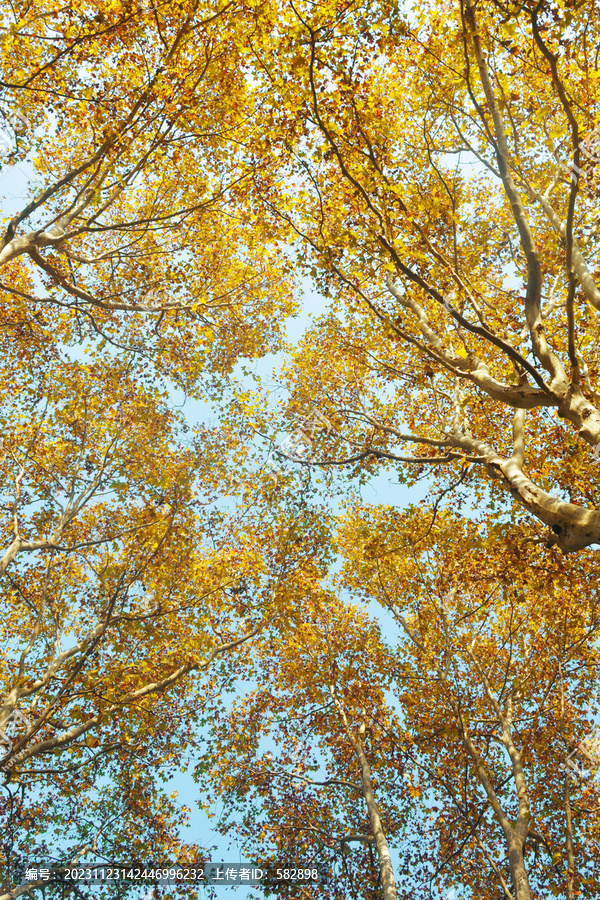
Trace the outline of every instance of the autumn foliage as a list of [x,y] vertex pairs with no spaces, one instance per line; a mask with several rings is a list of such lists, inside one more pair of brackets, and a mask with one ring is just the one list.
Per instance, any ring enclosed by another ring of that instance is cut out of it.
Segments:
[[[600,897],[597,762],[600,433],[599,24],[596,6],[571,1],[432,0],[405,6],[386,0],[306,3],[96,0],[19,0],[1,12],[0,139],[3,216],[0,250],[1,631],[2,900],[25,893],[19,868],[31,861],[145,856],[161,862],[209,859],[210,846],[184,836],[189,812],[164,786],[179,772],[194,773],[200,808],[225,804],[218,828],[256,861],[315,864],[331,875],[321,886],[280,885],[277,896],[347,898]],[[318,310],[297,341],[287,329],[309,287]],[[361,490],[371,484],[383,502],[366,503]]]

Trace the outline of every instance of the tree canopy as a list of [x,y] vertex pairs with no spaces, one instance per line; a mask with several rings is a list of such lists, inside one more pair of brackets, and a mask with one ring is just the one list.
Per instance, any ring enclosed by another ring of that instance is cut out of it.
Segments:
[[[565,1],[427,0],[416,7],[383,0],[171,2],[17,0],[2,12],[0,146],[5,201],[0,248],[0,399],[2,496],[0,713],[3,900],[37,889],[17,873],[28,860],[151,856],[157,861],[208,859],[210,848],[183,835],[188,812],[164,787],[177,771],[194,772],[200,806],[225,802],[219,829],[264,862],[305,860],[335,872],[322,886],[278,885],[278,896],[447,897],[600,897],[597,766],[599,477],[600,441],[599,23],[595,5]],[[305,333],[294,343],[285,331],[310,282],[319,305]],[[365,504],[361,488],[388,479],[403,487],[384,503]],[[278,368],[276,393],[261,374],[273,358]]]
[[597,409],[597,189],[599,82],[594,54],[596,21],[584,4],[564,4],[439,3],[435,0],[403,17],[394,5],[349,5],[335,16],[327,4],[309,5],[304,14],[294,6],[277,50],[265,64],[265,93],[276,89],[285,101],[272,139],[286,161],[293,189],[284,198],[279,188],[264,192],[268,206],[296,234],[319,286],[337,300],[302,346],[289,380],[299,399],[316,398],[337,429],[327,464],[346,464],[379,459],[430,467],[469,465],[475,491],[489,479],[548,528],[547,540],[569,553],[598,542],[599,521],[595,507],[600,418]]

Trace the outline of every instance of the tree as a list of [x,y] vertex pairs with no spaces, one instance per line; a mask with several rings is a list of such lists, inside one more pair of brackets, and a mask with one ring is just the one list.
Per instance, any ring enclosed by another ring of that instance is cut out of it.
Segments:
[[[594,554],[569,559],[539,547],[525,565],[523,526],[507,529],[440,513],[427,533],[421,509],[406,513],[381,507],[353,509],[339,535],[339,548],[346,560],[340,583],[354,594],[354,605],[333,594],[305,598],[298,623],[268,643],[251,671],[259,686],[217,725],[218,742],[199,769],[225,802],[224,831],[233,832],[254,852],[266,847],[279,859],[288,855],[331,862],[360,837],[369,845],[380,826],[397,866],[397,897],[444,897],[452,889],[488,900],[542,896],[600,896],[598,877],[598,785],[589,772],[600,762],[585,752],[598,704],[598,605]],[[350,864],[327,889],[326,896],[372,897],[367,856],[354,853]],[[371,614],[355,605],[360,600],[379,604],[391,617],[377,625]],[[372,777],[380,815],[374,819],[363,804]],[[384,884],[383,896],[394,896],[393,888]]]
[[[178,419],[123,370],[108,393],[107,388],[120,369],[111,359],[108,373],[101,365],[53,364],[53,380],[46,378],[43,407],[35,391],[29,418],[24,403],[13,427],[4,461],[5,490],[16,470],[15,494],[8,508],[17,538],[23,541],[4,574],[2,642],[7,651],[2,663],[2,765],[7,782],[29,795],[20,815],[12,803],[4,807],[6,833],[23,826],[5,862],[17,863],[36,847],[28,823],[33,805],[37,827],[60,833],[61,808],[57,800],[94,792],[99,773],[111,771],[116,782],[130,790],[132,773],[148,768],[153,776],[185,766],[185,754],[202,719],[201,708],[232,679],[241,647],[260,632],[315,565],[313,545],[308,556],[287,537],[276,518],[270,527],[250,499],[242,513],[215,509],[214,495],[227,476],[226,459],[235,449],[230,435],[201,431],[185,442],[177,434]],[[114,833],[108,833],[98,846],[114,844]],[[26,539],[29,533],[43,536],[37,543]],[[74,828],[73,818],[65,815],[65,827]]]
[[278,317],[293,310],[284,258],[252,209],[251,177],[256,166],[245,142],[257,139],[252,116],[255,102],[244,73],[242,38],[248,26],[246,10],[205,8],[196,3],[159,5],[149,16],[147,8],[116,4],[80,4],[75,8],[15,6],[3,42],[3,115],[29,127],[15,130],[16,148],[7,161],[13,163],[30,155],[37,178],[30,202],[7,221],[0,258],[6,276],[2,288],[13,328],[33,315],[31,329],[56,328],[65,343],[89,341],[96,347],[134,352],[191,395],[199,390],[198,380],[212,373],[227,374],[241,355],[260,355],[274,348]]
[[[248,644],[275,619],[284,615],[291,598],[319,574],[318,522],[314,525],[315,539],[303,547],[286,521],[288,496],[279,516],[272,502],[268,516],[247,489],[258,490],[251,460],[237,467],[238,474],[248,476],[243,510],[216,510],[211,485],[222,489],[234,445],[229,434],[212,434],[206,429],[185,444],[176,439],[176,418],[153,403],[124,374],[108,398],[105,379],[93,366],[63,366],[44,407],[22,425],[21,445],[11,446],[27,467],[27,496],[16,497],[12,505],[19,530],[47,534],[62,502],[64,516],[75,509],[62,537],[49,540],[44,553],[23,552],[6,568],[1,640],[7,649],[2,671],[3,708],[2,765],[5,778],[3,818],[4,862],[13,872],[24,860],[45,858],[64,864],[87,846],[105,858],[147,854],[155,860],[188,859],[191,852],[176,834],[180,812],[168,800],[163,819],[156,818],[161,780],[186,767],[187,757],[219,708],[219,697],[237,676]],[[295,527],[310,531],[301,507],[294,510]],[[82,815],[73,815],[72,798],[77,796]],[[141,836],[128,850],[125,835]],[[8,894],[18,896],[18,878]]]
[[398,655],[400,702],[411,737],[408,751],[426,784],[443,798],[438,820],[442,852],[438,872],[451,863],[454,877],[461,876],[479,896],[495,896],[484,881],[491,876],[506,897],[527,898],[547,893],[571,898],[584,889],[587,896],[597,896],[600,886],[596,878],[598,784],[587,779],[573,779],[567,763],[572,749],[580,746],[597,708],[597,639],[599,622],[593,557],[568,563],[554,552],[550,560],[544,551],[524,553],[525,539],[519,529],[465,522],[447,513],[427,532],[422,531],[422,515],[417,509],[401,523],[395,510],[378,509],[353,517],[344,539],[348,550],[347,583],[387,607],[405,633]]
[[370,471],[379,463],[398,463],[411,483],[425,467],[443,484],[447,467],[470,466],[466,481],[481,502],[501,502],[499,495],[523,505],[547,530],[545,540],[569,553],[599,542],[597,487],[600,416],[597,408],[598,338],[597,146],[594,128],[600,120],[600,82],[596,69],[597,15],[582,4],[439,2],[435,0],[403,15],[395,3],[294,5],[285,11],[277,52],[263,50],[265,98],[276,90],[282,101],[272,136],[295,186],[287,195],[265,185],[262,197],[272,217],[286,222],[323,293],[334,295],[334,308],[317,323],[289,367],[292,406],[315,401],[335,426],[328,451],[319,460],[324,467],[354,465]]
[[[211,745],[196,767],[196,778],[204,794],[224,802],[219,831],[240,841],[248,854],[275,868],[305,869],[320,868],[325,879],[324,894],[333,898],[382,896],[387,900],[398,896],[388,844],[406,825],[412,801],[402,782],[402,758],[385,733],[396,716],[386,701],[381,673],[387,666],[378,626],[361,611],[316,586],[296,599],[286,619],[259,642],[249,662],[248,675],[256,689],[238,698],[226,715],[213,723]],[[315,889],[299,881],[267,885],[267,895],[311,897]]]
[[[2,817],[5,830],[4,863],[13,865],[45,847],[63,861],[90,844],[94,826],[101,836],[94,846],[114,847],[128,830],[156,837],[156,852],[163,855],[175,846],[176,807],[166,810],[164,828],[152,820],[160,794],[156,778],[184,762],[185,740],[179,748],[176,739],[202,720],[197,706],[229,682],[241,647],[263,629],[285,594],[281,579],[293,586],[306,561],[284,536],[252,521],[262,481],[252,469],[247,433],[188,423],[177,410],[177,395],[213,403],[226,394],[232,371],[241,358],[257,358],[279,347],[283,318],[296,307],[288,267],[274,231],[264,227],[252,209],[254,101],[243,63],[253,10],[188,3],[147,6],[93,2],[66,6],[23,2],[3,14],[2,66],[3,166],[17,179],[29,178],[21,209],[5,218],[0,250],[2,317],[0,368],[0,413],[2,428],[3,549],[0,564],[3,586],[2,646],[7,650],[0,667],[1,760],[6,780]],[[69,796],[78,795],[87,811],[102,809],[94,784],[102,770],[124,791],[122,808],[109,804],[110,815],[73,817]],[[220,496],[238,492],[232,472],[247,476],[245,508],[236,510],[216,503]]]

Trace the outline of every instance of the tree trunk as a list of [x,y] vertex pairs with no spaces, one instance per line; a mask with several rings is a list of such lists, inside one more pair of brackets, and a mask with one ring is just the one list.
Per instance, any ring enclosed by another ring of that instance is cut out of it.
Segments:
[[371,786],[371,771],[359,737],[354,743],[355,749],[361,768],[361,772],[363,793],[368,811],[372,833],[375,839],[381,874],[384,900],[397,900],[397,890],[389,850],[383,829],[378,809]]
[[508,842],[508,858],[514,886],[514,894],[515,900],[531,900],[531,896],[528,878],[523,855],[523,846],[518,838],[511,838]]

